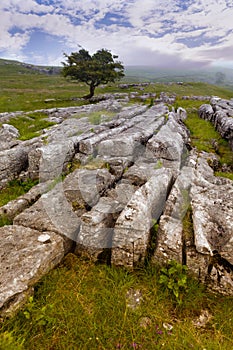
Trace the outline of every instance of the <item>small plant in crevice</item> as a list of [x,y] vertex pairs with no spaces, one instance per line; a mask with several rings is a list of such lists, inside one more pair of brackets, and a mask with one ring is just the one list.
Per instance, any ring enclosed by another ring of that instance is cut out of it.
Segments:
[[159,224],[156,219],[152,219],[150,231],[150,240],[147,248],[145,260],[145,266],[149,267],[148,266],[150,265],[152,257],[154,254],[157,244],[157,237],[159,226]]
[[160,169],[163,167],[163,163],[162,159],[158,159],[154,167],[155,170]]
[[25,318],[25,319],[29,320],[33,319],[37,324],[39,326],[47,326],[52,325],[55,323],[56,319],[52,316],[53,314],[52,310],[54,305],[50,304],[48,304],[41,307],[43,308],[38,308],[34,300],[33,296],[30,296],[27,304],[25,308],[22,312]]
[[160,275],[159,282],[163,288],[169,291],[175,298],[176,303],[181,306],[182,302],[183,296],[187,289],[187,266],[183,265],[178,262],[174,260],[170,260],[172,261],[169,261],[166,267],[162,267],[160,271]]

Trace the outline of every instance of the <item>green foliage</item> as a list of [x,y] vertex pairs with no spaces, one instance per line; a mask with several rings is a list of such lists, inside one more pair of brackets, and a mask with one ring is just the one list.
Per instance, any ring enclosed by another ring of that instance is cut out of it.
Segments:
[[67,62],[62,64],[64,65],[62,73],[63,73],[64,77],[68,77],[79,82],[83,82],[87,84],[90,89],[90,93],[84,98],[91,98],[94,94],[95,88],[101,84],[106,84],[109,82],[114,82],[118,80],[124,76],[124,68],[122,64],[118,61],[113,61],[119,56],[113,56],[108,50],[104,49],[99,50],[91,56],[85,49],[82,49],[77,52],[73,52],[70,56],[66,54],[65,55]]
[[10,119],[9,124],[13,125],[14,126],[19,130],[20,136],[20,140],[27,140],[35,137],[40,135],[41,131],[45,128],[49,128],[48,127],[56,124],[45,119],[47,116],[46,114],[38,113],[33,113],[35,114],[23,115],[25,116],[20,116],[13,118]]
[[51,326],[55,323],[56,319],[52,317],[53,309],[53,305],[51,304],[44,305],[43,307],[39,308],[38,308],[36,302],[35,304],[33,296],[30,296],[27,305],[22,313],[27,320],[33,320],[39,326]]
[[10,201],[15,199],[29,191],[32,187],[38,183],[38,180],[34,181],[30,179],[25,180],[27,181],[17,180],[13,180],[9,182],[7,186],[2,189],[0,193],[0,206],[2,206],[6,204]]
[[172,292],[172,293],[175,297],[177,303],[180,305],[182,304],[183,295],[187,288],[187,268],[186,266],[181,264],[174,260],[170,261],[169,261],[166,267],[161,268],[160,275],[159,283],[166,289],[167,289]]

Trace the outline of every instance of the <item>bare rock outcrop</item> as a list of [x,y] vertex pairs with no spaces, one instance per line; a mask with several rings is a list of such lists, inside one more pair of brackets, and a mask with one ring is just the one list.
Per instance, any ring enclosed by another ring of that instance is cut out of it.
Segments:
[[[174,185],[168,198],[163,215],[161,216],[157,239],[157,246],[152,259],[164,263],[169,260],[173,259],[187,265],[190,271],[203,282],[212,290],[225,294],[233,294],[233,268],[232,253],[233,211],[232,207],[233,187],[233,182],[225,178],[216,178],[213,174],[213,170],[209,167],[205,154],[201,155],[193,153],[189,160],[188,166],[183,168]],[[184,226],[184,219],[188,211],[192,213],[189,218],[193,230],[188,230]]]
[[224,138],[228,141],[231,148],[233,151],[233,100],[227,100],[216,97],[213,97],[210,101],[210,105],[204,104],[199,109],[199,116],[204,119],[211,121],[215,128],[221,135]]
[[[150,260],[164,264],[169,260],[174,259],[188,266],[189,270],[210,288],[223,294],[233,295],[232,257],[233,243],[232,180],[215,177],[209,163],[214,162],[214,156],[204,153],[190,152],[189,132],[183,123],[187,112],[180,108],[171,112],[163,102],[152,107],[135,105],[126,107],[120,101],[106,100],[95,104],[76,108],[72,110],[62,109],[50,111],[48,117],[58,118],[58,124],[47,130],[40,136],[34,139],[22,142],[17,140],[15,146],[0,151],[0,186],[4,186],[10,179],[28,177],[34,179],[40,178],[41,182],[26,194],[0,208],[0,218],[5,216],[14,223],[0,229],[1,239],[0,248],[4,253],[1,279],[6,284],[0,284],[1,308],[0,313],[5,314],[18,307],[40,277],[56,265],[66,253],[71,251],[96,261],[104,261],[110,264],[125,266],[131,269]],[[205,105],[201,110],[210,120],[224,110],[224,113],[232,107],[228,101],[218,100],[217,104]],[[110,121],[104,118],[100,125],[91,124],[87,113],[104,109],[117,112]],[[229,114],[223,118],[233,119]],[[229,129],[224,135],[230,135]],[[185,226],[188,220],[189,230]]]

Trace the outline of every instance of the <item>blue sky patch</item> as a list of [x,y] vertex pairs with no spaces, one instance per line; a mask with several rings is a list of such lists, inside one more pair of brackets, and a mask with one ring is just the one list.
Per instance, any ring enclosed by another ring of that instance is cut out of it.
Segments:
[[126,20],[124,16],[114,13],[107,12],[104,17],[104,18],[100,20],[95,22],[95,27],[98,28],[105,26],[117,25],[119,26],[128,27],[132,27],[132,26],[129,21]]

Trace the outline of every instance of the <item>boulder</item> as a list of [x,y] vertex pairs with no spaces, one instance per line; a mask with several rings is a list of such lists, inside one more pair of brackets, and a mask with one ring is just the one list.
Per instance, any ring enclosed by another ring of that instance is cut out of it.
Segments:
[[63,183],[63,189],[65,196],[70,204],[74,207],[80,208],[91,207],[95,205],[106,190],[112,186],[116,178],[106,169],[77,169],[66,177]]
[[28,172],[30,179],[40,179],[41,182],[45,182],[57,178],[67,171],[67,166],[72,160],[75,154],[75,150],[74,143],[70,140],[60,140],[60,143],[52,143],[48,145],[38,148],[34,149],[29,152],[28,158],[29,162]]
[[188,266],[189,270],[211,290],[222,294],[233,295],[233,262],[232,258],[233,242],[232,234],[233,230],[233,210],[232,206],[233,188],[233,182],[228,179],[214,176],[213,171],[208,164],[208,160],[211,155],[199,153],[191,152],[187,165],[183,167],[168,197],[163,214],[160,219],[157,237],[157,243],[152,260],[157,261],[163,264],[172,259]]
[[4,150],[9,149],[16,146],[19,142],[20,141],[16,141],[19,137],[20,135],[18,129],[17,129],[13,126],[9,124],[2,124],[2,126],[0,126],[0,151]]
[[179,133],[172,131],[170,127],[166,125],[164,125],[157,134],[152,137],[148,142],[146,147],[147,151],[147,153],[152,154],[153,154],[155,158],[161,158],[167,160],[176,161],[181,162],[181,157],[183,152],[184,144],[182,137]]

